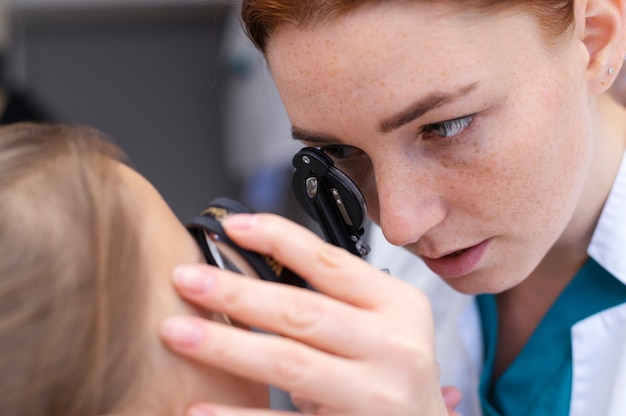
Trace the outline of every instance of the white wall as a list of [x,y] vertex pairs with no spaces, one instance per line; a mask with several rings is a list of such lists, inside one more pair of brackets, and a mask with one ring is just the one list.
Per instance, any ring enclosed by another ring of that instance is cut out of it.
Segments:
[[[181,0],[8,0],[11,34],[6,54],[7,78],[13,86],[26,89],[52,110],[58,121],[91,125],[112,136],[129,155],[136,168],[153,183],[183,221],[198,213],[214,198],[220,196],[235,197],[239,192],[225,172],[219,112],[220,98],[224,77],[220,71],[219,53],[223,19],[227,10],[221,2]],[[147,7],[156,4],[168,7]],[[130,5],[143,7],[131,9]]]

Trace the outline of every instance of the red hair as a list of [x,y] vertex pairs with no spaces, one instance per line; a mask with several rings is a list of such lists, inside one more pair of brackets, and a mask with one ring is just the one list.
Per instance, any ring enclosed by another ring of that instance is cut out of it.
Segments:
[[[389,3],[383,0],[243,0],[242,4],[241,15],[247,34],[258,49],[265,53],[268,40],[276,28],[286,24],[303,27],[312,25],[344,15],[361,6],[368,4]],[[519,7],[534,13],[550,40],[566,32],[573,26],[574,0],[444,0],[439,2],[457,3],[460,8],[481,8],[486,10]]]

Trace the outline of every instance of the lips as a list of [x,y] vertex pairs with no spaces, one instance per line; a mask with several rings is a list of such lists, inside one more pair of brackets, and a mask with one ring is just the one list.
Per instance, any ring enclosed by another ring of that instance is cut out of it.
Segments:
[[455,251],[437,258],[431,258],[422,256],[422,259],[431,270],[442,278],[456,278],[461,277],[470,273],[475,269],[482,257],[488,245],[488,239],[476,245]]

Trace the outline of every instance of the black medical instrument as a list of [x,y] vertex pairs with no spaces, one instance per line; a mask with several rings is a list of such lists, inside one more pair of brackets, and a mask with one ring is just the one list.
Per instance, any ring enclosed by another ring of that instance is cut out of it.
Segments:
[[[367,217],[367,208],[363,197],[356,185],[341,171],[334,166],[332,159],[316,148],[304,147],[292,159],[294,169],[292,185],[297,199],[307,214],[319,224],[325,238],[328,242],[343,248],[360,257],[366,256],[370,249],[363,240],[364,229],[363,225]],[[208,264],[263,280],[283,283],[300,287],[308,287],[306,282],[292,271],[276,261],[270,256],[264,255],[241,248],[228,238],[221,224],[224,219],[233,214],[254,212],[250,207],[228,198],[217,198],[198,216],[185,224],[187,228],[200,247]]]
[[264,255],[241,248],[228,238],[221,224],[224,219],[233,214],[242,213],[253,213],[252,209],[236,201],[226,198],[217,198],[211,202],[207,208],[198,216],[185,224],[187,228],[199,245],[208,264],[239,273],[264,280],[283,283],[301,287],[307,287],[306,282],[290,270],[274,260],[271,256]]
[[360,257],[367,255],[370,250],[369,246],[363,241],[364,229],[363,225],[367,217],[367,207],[361,192],[351,179],[340,170],[334,166],[332,159],[319,149],[311,147],[304,147],[293,157],[292,162],[295,169],[292,180],[292,187],[298,201],[308,215],[318,223],[326,240],[331,243],[343,248]]

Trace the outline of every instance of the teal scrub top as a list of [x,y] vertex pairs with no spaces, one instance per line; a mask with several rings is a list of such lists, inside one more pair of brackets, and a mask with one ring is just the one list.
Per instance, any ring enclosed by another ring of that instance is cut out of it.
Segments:
[[571,327],[576,323],[596,313],[622,303],[626,302],[626,286],[615,278],[592,259],[589,259],[557,299],[541,321],[520,353],[505,371],[495,381],[492,376],[497,340],[498,317],[494,295],[481,295],[477,297],[483,332],[485,351],[485,358],[479,392],[484,416],[548,416],[568,416],[572,383],[572,364]]

